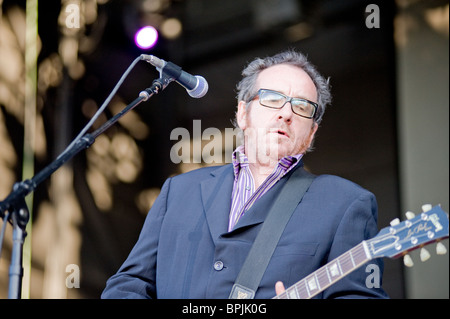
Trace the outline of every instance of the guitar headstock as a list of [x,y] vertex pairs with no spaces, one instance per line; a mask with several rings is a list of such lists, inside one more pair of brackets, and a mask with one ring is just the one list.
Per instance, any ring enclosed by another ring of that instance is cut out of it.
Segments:
[[413,266],[412,260],[406,253],[418,248],[422,248],[420,255],[422,261],[426,260],[431,256],[423,247],[434,242],[438,242],[436,249],[438,254],[446,254],[446,247],[438,241],[449,237],[449,221],[448,214],[442,210],[440,206],[422,205],[423,212],[416,216],[411,212],[406,213],[407,220],[402,222],[396,219],[391,222],[391,226],[383,228],[374,238],[366,241],[370,252],[373,258],[385,257],[394,258],[405,256],[404,262],[406,266]]

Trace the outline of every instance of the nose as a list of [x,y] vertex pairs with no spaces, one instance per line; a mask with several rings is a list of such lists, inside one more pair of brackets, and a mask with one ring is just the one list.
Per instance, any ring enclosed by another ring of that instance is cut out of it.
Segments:
[[292,105],[290,101],[286,101],[282,108],[278,110],[278,118],[279,120],[283,120],[289,123],[292,121],[292,116],[293,118],[294,114],[292,110]]

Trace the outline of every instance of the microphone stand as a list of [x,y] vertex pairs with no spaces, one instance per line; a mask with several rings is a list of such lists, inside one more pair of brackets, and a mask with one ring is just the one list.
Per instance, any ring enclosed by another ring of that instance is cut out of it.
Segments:
[[[4,200],[0,202],[0,218],[9,221],[13,227],[13,242],[11,260],[9,271],[9,284],[8,299],[20,299],[21,294],[23,271],[22,263],[23,259],[23,244],[27,234],[25,230],[30,216],[28,208],[25,201],[25,197],[30,193],[34,191],[39,184],[45,180],[65,163],[71,159],[82,150],[89,148],[94,143],[96,138],[114,124],[124,115],[142,102],[146,101],[155,94],[157,94],[165,88],[174,79],[169,76],[164,76],[161,71],[161,77],[153,81],[152,86],[140,92],[138,97],[120,112],[113,117],[91,134],[86,134],[80,139],[69,149],[46,167],[40,172],[30,179],[14,184],[13,190]],[[3,212],[9,211],[6,215]]]

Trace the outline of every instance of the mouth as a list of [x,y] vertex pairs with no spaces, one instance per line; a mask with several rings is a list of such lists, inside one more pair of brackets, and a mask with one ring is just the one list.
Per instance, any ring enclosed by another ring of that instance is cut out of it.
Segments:
[[289,137],[289,134],[282,130],[278,130],[277,133],[284,136]]
[[271,132],[275,133],[280,134],[278,135],[284,136],[289,138],[289,135],[287,134],[288,133],[280,129],[275,129]]

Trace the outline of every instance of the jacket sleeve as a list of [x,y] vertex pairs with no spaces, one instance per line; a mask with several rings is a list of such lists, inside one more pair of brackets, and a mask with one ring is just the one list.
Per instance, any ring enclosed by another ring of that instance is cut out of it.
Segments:
[[135,299],[156,298],[156,259],[161,226],[165,215],[167,204],[167,198],[170,186],[170,178],[164,184],[159,195],[148,214],[137,242],[131,251],[129,255],[116,274],[109,278],[100,298],[107,299]]
[[[377,222],[377,206],[375,196],[369,192],[365,192],[352,202],[346,211],[337,229],[329,255],[328,262],[333,260],[360,243],[364,240],[375,237],[378,231]],[[384,263],[382,259],[374,259],[363,265],[324,291],[323,298],[389,298],[381,287]]]

